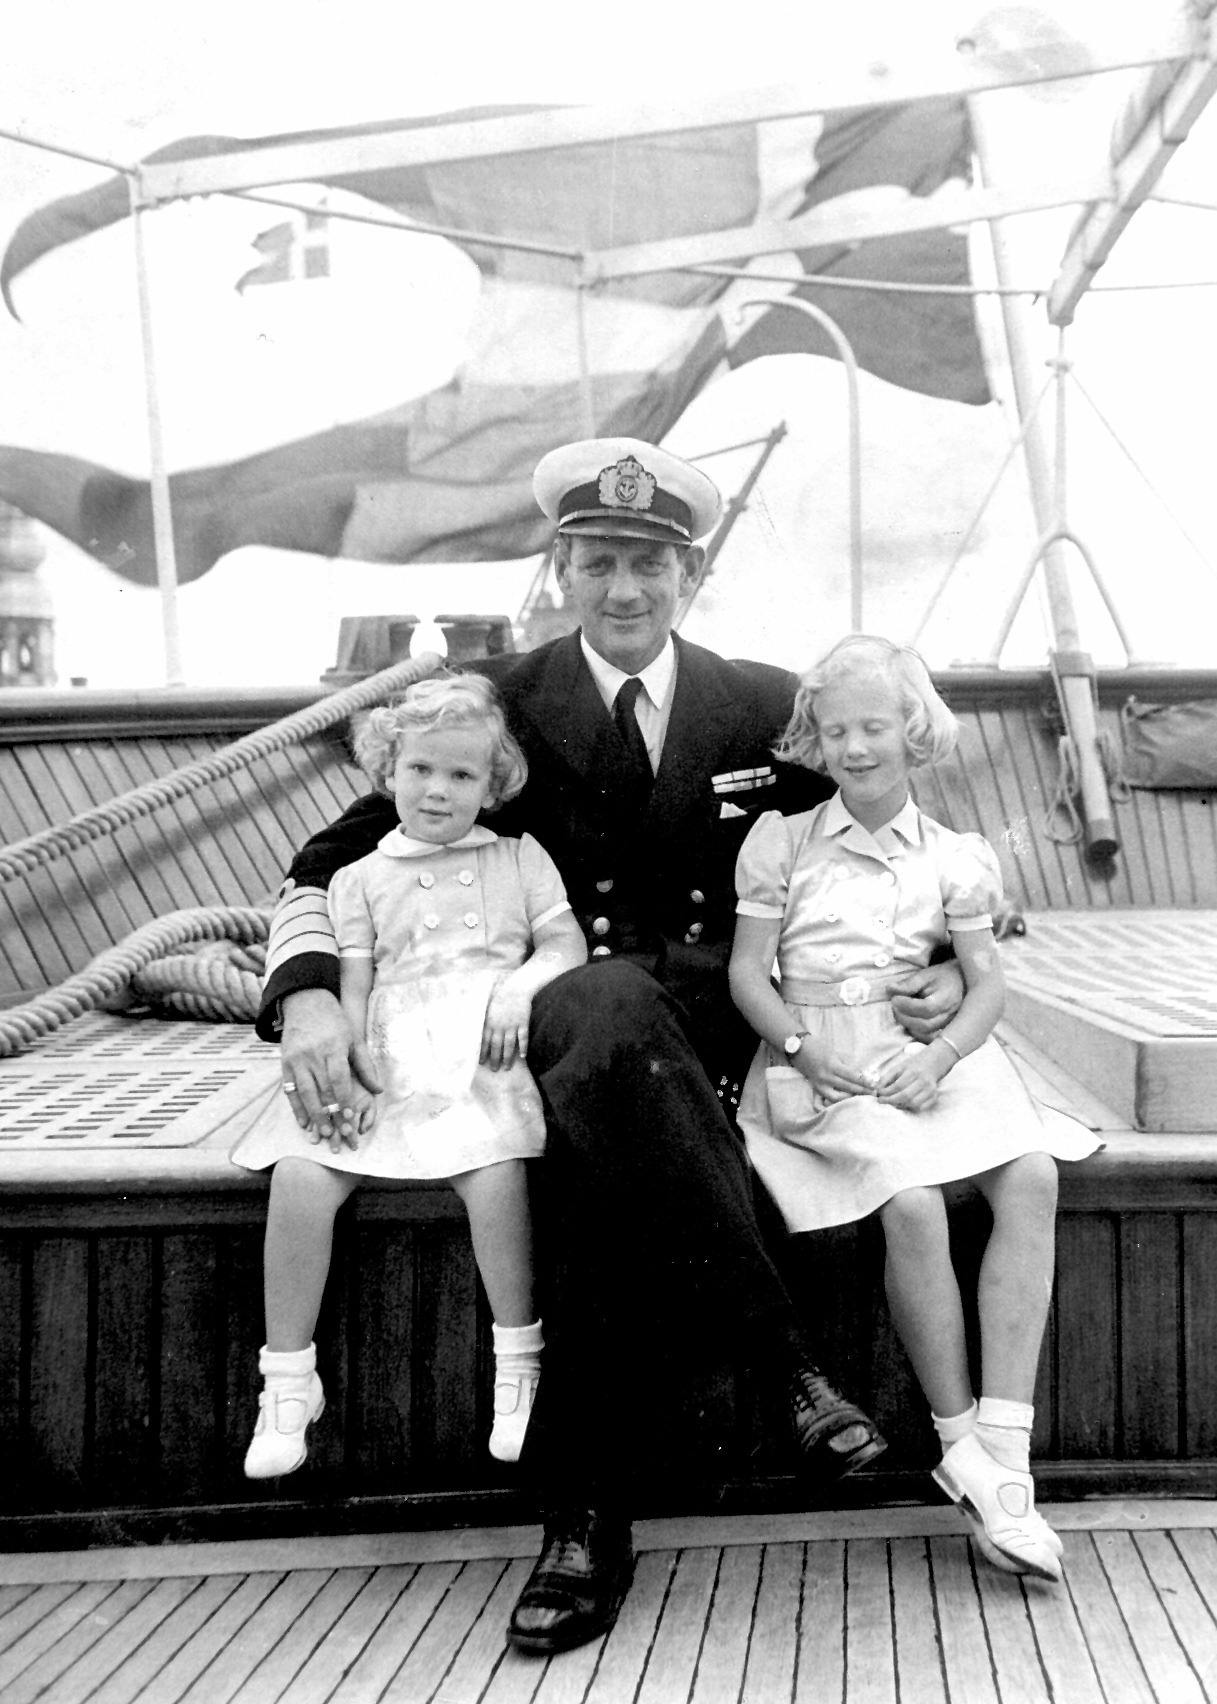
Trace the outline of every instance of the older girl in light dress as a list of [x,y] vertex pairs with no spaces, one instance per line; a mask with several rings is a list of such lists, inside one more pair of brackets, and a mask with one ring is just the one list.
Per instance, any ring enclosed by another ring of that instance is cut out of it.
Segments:
[[[910,795],[910,770],[947,756],[958,728],[916,651],[857,634],[839,643],[805,677],[777,756],[828,772],[839,791],[809,812],[788,818],[770,812],[756,823],[738,857],[737,928],[730,970],[733,998],[762,1040],[744,1087],[738,1118],[753,1162],[794,1232],[846,1223],[878,1211],[887,1241],[886,1285],[892,1315],[929,1405],[944,1453],[933,1477],[968,1516],[983,1553],[998,1567],[1055,1581],[1061,1577],[1061,1542],[1036,1509],[1029,1460],[1034,1382],[1052,1287],[1058,1159],[1079,1159],[1100,1146],[1089,1130],[1033,1101],[991,1034],[1004,1006],[1004,982],[991,919],[1002,897],[998,860],[982,836],[954,833],[921,812]],[[943,1184],[970,1178],[992,1209],[993,1224],[980,1271],[981,1392],[975,1402],[966,1355],[963,1306],[951,1258]],[[967,989],[959,1010],[929,1045],[912,1041],[893,1016],[888,994],[949,940]]]

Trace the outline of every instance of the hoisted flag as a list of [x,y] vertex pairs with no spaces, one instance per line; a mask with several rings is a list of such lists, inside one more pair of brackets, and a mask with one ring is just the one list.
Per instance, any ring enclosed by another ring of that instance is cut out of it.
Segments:
[[[965,296],[882,293],[797,281],[809,277],[967,284],[966,239],[948,228],[765,257],[756,272],[789,274],[789,284],[756,286],[683,269],[612,279],[579,293],[576,262],[540,246],[582,254],[787,220],[841,197],[895,193],[923,197],[969,172],[970,143],[964,102],[938,98],[914,103],[461,159],[322,175],[315,181],[380,204],[405,220],[450,233],[481,270],[481,291],[464,358],[448,383],[400,406],[226,463],[174,473],[170,479],[179,579],[196,579],[226,552],[252,543],[387,562],[500,560],[543,550],[551,530],[532,502],[530,472],[546,449],[587,434],[589,391],[596,433],[662,441],[693,397],[716,375],[771,352],[834,353],[833,345],[808,316],[773,307],[740,323],[733,309],[742,296],[794,294],[831,312],[868,370],[897,385],[962,402],[984,403],[989,396],[971,300]],[[130,580],[155,582],[149,483],[80,459],[17,447],[0,447],[0,496],[61,532]],[[0,285],[11,308],[13,282],[44,254],[122,219],[130,210],[122,177],[40,208],[19,226],[0,265]],[[257,241],[258,264],[233,278],[233,287],[306,288],[309,262],[297,226],[277,221]],[[150,157],[162,162],[259,146],[207,136],[176,143]],[[268,139],[313,142],[403,127],[381,125]],[[418,121],[424,125],[491,115],[483,112]],[[477,236],[538,247],[492,247]]]

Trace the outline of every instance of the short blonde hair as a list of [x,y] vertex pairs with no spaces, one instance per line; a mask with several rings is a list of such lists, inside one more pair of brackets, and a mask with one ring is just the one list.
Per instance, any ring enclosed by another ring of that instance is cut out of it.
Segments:
[[425,732],[445,727],[485,727],[490,737],[491,782],[494,806],[517,796],[527,780],[527,765],[522,750],[508,729],[499,697],[491,681],[480,674],[447,672],[430,676],[410,686],[403,695],[390,704],[370,710],[355,722],[353,745],[356,760],[376,789],[389,793],[403,734],[410,732]]
[[960,725],[939,694],[922,657],[914,648],[876,636],[853,634],[840,641],[802,676],[790,722],[774,750],[777,758],[823,772],[825,767],[814,700],[831,684],[861,672],[877,672],[893,686],[905,721],[905,740],[911,762],[917,766],[940,761],[955,749]]

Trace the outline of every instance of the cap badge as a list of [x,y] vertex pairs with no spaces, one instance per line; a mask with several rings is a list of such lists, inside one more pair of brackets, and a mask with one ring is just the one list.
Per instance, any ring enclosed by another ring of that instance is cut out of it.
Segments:
[[635,457],[627,456],[617,463],[601,471],[599,477],[599,500],[606,507],[620,507],[638,511],[646,511],[651,509],[656,489],[656,478],[645,470]]

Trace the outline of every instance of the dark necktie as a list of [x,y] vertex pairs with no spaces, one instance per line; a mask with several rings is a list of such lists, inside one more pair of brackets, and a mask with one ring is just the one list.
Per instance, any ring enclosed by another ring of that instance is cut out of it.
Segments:
[[626,678],[620,688],[613,703],[613,721],[627,754],[627,770],[633,787],[644,797],[648,796],[653,782],[653,774],[644,737],[635,712],[636,701],[642,688],[642,682],[637,676]]

